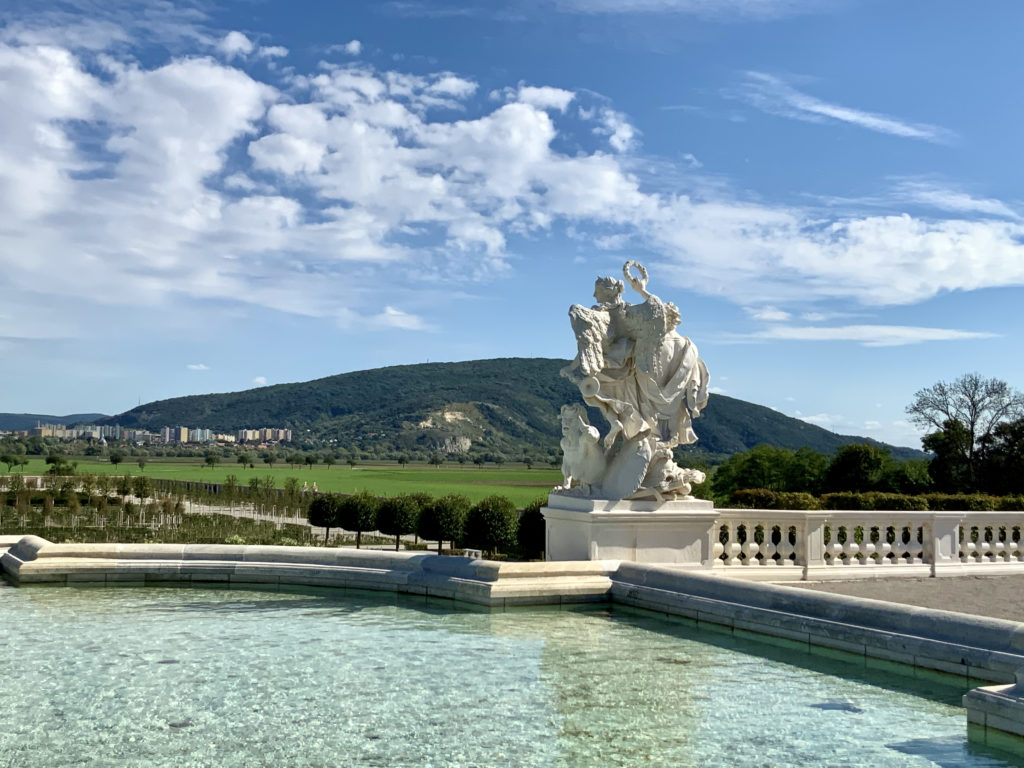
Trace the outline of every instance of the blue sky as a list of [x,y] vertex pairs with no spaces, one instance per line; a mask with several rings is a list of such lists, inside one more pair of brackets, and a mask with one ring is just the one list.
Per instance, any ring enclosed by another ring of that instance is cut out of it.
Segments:
[[126,410],[138,403],[179,395],[235,390],[387,365],[509,356],[572,357],[575,345],[565,312],[571,303],[589,303],[594,276],[618,273],[627,258],[647,264],[654,293],[681,306],[684,333],[698,344],[717,390],[843,432],[914,446],[919,438],[902,413],[916,389],[974,370],[1024,388],[1020,309],[1024,279],[1024,214],[1019,143],[1022,4],[1015,2],[884,2],[777,0],[513,0],[486,2],[40,2],[5,3],[0,26],[0,411],[55,413]]

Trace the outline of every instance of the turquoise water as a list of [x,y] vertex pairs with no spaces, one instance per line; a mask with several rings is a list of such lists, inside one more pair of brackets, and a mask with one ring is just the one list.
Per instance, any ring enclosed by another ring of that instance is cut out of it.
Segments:
[[967,747],[959,692],[945,688],[905,690],[915,681],[889,676],[851,678],[852,666],[696,632],[653,618],[611,610],[479,612],[363,593],[296,593],[158,588],[0,588],[0,768],[91,766],[631,766],[991,766],[1007,764]]

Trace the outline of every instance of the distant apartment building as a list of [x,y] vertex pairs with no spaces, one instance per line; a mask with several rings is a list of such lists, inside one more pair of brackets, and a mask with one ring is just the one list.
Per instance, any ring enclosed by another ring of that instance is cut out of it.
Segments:
[[70,427],[63,425],[41,424],[37,422],[37,426],[28,430],[28,435],[33,436],[63,440],[84,439],[99,439],[101,435],[101,428],[93,425]]
[[199,428],[194,429],[190,429],[188,442],[197,443],[208,443],[213,441],[213,435],[211,429]]
[[242,429],[237,431],[237,442],[278,442],[289,441],[293,438],[291,429],[266,428],[259,429]]
[[221,443],[236,443],[236,436],[231,434],[219,433],[213,433],[213,441]]
[[29,429],[29,436],[46,438],[71,439],[74,435],[69,435],[68,431],[64,425],[37,424],[37,427]]
[[133,430],[127,429],[122,431],[123,439],[138,444],[143,444],[148,445],[161,442],[161,435],[144,430]]

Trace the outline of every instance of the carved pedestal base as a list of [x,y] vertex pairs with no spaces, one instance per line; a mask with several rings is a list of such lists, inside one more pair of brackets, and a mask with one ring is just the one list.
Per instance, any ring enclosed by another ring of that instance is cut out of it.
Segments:
[[694,499],[669,501],[659,503],[651,501],[614,501],[574,498],[552,493],[547,504],[542,510],[546,523],[546,559],[550,561],[589,560],[618,560],[631,562],[668,564],[702,568],[711,568],[715,513],[712,502]]

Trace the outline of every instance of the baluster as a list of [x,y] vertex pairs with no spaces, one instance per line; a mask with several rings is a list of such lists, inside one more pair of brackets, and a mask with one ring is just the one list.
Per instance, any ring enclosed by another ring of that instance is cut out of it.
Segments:
[[778,567],[784,565],[783,551],[784,547],[783,542],[783,525],[768,524],[765,528],[765,565],[774,566]]
[[863,523],[863,535],[861,547],[864,557],[862,564],[866,566],[875,566],[878,564],[875,558],[877,551],[877,546],[873,539],[876,529],[870,522]]
[[764,561],[758,559],[758,555],[761,551],[761,546],[758,542],[758,526],[760,523],[756,520],[752,520],[746,524],[746,540],[743,544],[744,552],[746,558],[743,562],[747,565],[763,565]]
[[995,562],[995,553],[992,546],[993,532],[991,524],[983,527],[985,540],[979,548],[981,551],[981,555],[987,565]]
[[727,551],[729,555],[729,559],[726,563],[731,566],[737,566],[742,565],[742,560],[739,558],[742,551],[742,546],[739,540],[739,531],[742,523],[737,521],[732,521],[729,525],[729,540],[727,546]]
[[721,567],[726,564],[722,558],[725,550],[725,546],[721,540],[723,527],[728,531],[728,525],[719,525],[714,528],[715,534],[714,540],[712,545],[713,561],[713,567]]
[[992,540],[993,555],[996,562],[1001,563],[1008,562],[1009,558],[1007,550],[1006,539],[1007,532],[1005,526],[997,525],[993,527],[993,542]]
[[846,540],[844,543],[844,551],[846,555],[845,564],[849,566],[855,566],[860,564],[859,556],[860,554],[860,547],[856,539],[857,524],[855,522],[846,526]]
[[924,563],[924,551],[926,538],[924,527],[920,525],[911,525],[907,527],[911,536],[910,540],[911,564],[920,565]]
[[795,565],[796,561],[796,541],[799,535],[799,526],[794,526],[787,522],[783,522],[778,525],[779,531],[779,540],[776,547],[779,556],[778,565],[788,567]]
[[976,545],[974,541],[977,529],[975,525],[968,523],[961,527],[962,531],[961,554],[961,561],[965,564],[975,564]]
[[835,533],[835,539],[831,547],[833,554],[833,565],[840,566],[845,566],[849,564],[849,560],[847,555],[846,546],[850,536],[849,531],[849,527],[844,524],[836,526]]

